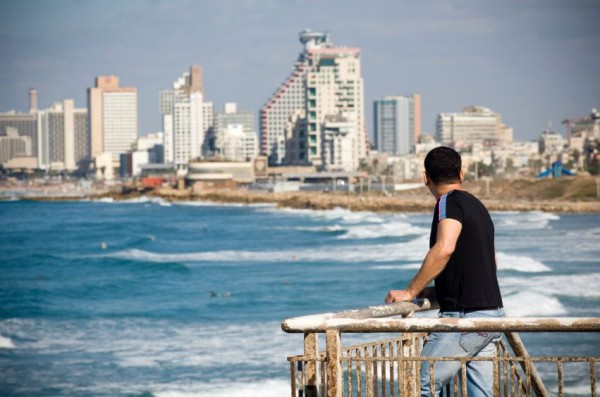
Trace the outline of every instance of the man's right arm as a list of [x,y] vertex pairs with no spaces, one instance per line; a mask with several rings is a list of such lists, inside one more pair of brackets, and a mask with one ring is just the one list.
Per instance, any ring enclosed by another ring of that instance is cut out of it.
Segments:
[[390,290],[385,299],[386,304],[403,301],[411,301],[416,297],[420,296],[423,290],[443,271],[456,247],[456,243],[462,229],[462,225],[458,220],[448,218],[439,222],[436,242],[427,254],[421,268],[412,280],[406,290]]

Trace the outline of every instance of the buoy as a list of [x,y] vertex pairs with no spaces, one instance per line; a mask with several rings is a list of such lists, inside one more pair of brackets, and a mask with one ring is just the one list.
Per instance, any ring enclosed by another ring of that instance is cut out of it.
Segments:
[[101,247],[102,249],[106,249],[107,248],[107,244],[104,242],[102,242]]

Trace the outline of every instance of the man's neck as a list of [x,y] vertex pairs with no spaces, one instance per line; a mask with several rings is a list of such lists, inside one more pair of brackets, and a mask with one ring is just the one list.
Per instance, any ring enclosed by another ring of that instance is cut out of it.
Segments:
[[434,185],[432,191],[432,193],[436,199],[437,201],[442,196],[453,190],[461,190],[461,183],[456,182],[458,183],[443,184],[439,185]]

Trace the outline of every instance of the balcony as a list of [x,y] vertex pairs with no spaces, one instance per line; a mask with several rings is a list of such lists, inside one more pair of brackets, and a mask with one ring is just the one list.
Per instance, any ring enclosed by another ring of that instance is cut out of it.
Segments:
[[[282,329],[287,333],[304,333],[304,354],[290,357],[291,397],[363,397],[420,396],[420,362],[427,362],[430,367],[430,383],[434,384],[436,363],[442,361],[460,361],[460,370],[452,382],[441,390],[441,396],[467,396],[467,364],[471,361],[491,361],[493,366],[493,396],[565,396],[565,378],[567,370],[576,371],[588,379],[578,392],[593,396],[597,396],[596,375],[600,357],[547,356],[535,357],[529,355],[517,332],[551,333],[558,332],[600,332],[600,318],[535,318],[451,319],[411,318],[415,312],[434,309],[435,304],[425,299],[388,305],[286,319],[282,323]],[[498,345],[496,357],[421,357],[420,352],[428,332],[502,332],[504,336]],[[342,346],[341,338],[344,333],[373,334],[391,333],[391,338],[350,346]],[[325,334],[325,351],[319,351],[319,334]],[[545,367],[544,377],[537,371],[540,366]]]

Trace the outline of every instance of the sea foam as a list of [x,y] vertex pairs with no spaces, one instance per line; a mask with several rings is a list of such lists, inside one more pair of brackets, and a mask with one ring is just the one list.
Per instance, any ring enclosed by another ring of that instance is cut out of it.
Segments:
[[538,230],[548,228],[550,222],[560,220],[559,216],[555,214],[538,211],[533,211],[529,212],[509,213],[494,212],[493,216],[494,224],[498,229],[517,230]]
[[247,262],[276,263],[292,261],[321,262],[391,262],[396,261],[421,260],[427,251],[427,238],[421,236],[407,242],[391,244],[367,245],[353,245],[334,250],[326,246],[319,249],[296,249],[263,251],[232,250],[199,252],[181,253],[156,253],[138,249],[130,249],[96,255],[90,255],[86,257],[99,257],[159,263],[167,263],[176,262],[189,264],[193,263],[216,262]]
[[175,389],[171,386],[169,390],[160,390],[152,392],[155,397],[252,397],[256,396],[267,397],[278,397],[288,395],[290,391],[290,384],[289,379],[269,379],[269,380],[249,382],[227,382],[195,383],[189,384],[179,389]]
[[515,294],[503,296],[503,302],[507,317],[514,317],[561,316],[567,314],[567,310],[556,297],[538,292],[528,291],[524,291]]
[[338,237],[342,239],[373,239],[385,237],[398,237],[414,235],[419,235],[429,232],[426,229],[414,226],[406,222],[388,222],[383,224],[371,225],[362,225],[349,227],[346,233]]
[[506,253],[498,252],[497,254],[498,266],[498,270],[512,270],[522,272],[528,272],[533,273],[551,271],[549,267],[538,261],[532,258],[524,256],[511,255]]
[[547,296],[564,296],[576,298],[600,298],[600,289],[596,288],[600,283],[600,273],[589,273],[583,274],[544,275],[525,277],[501,277],[500,280],[501,287],[507,288],[507,292],[514,291],[532,291]]
[[15,346],[11,339],[7,337],[0,335],[0,349],[10,349],[15,348]]

